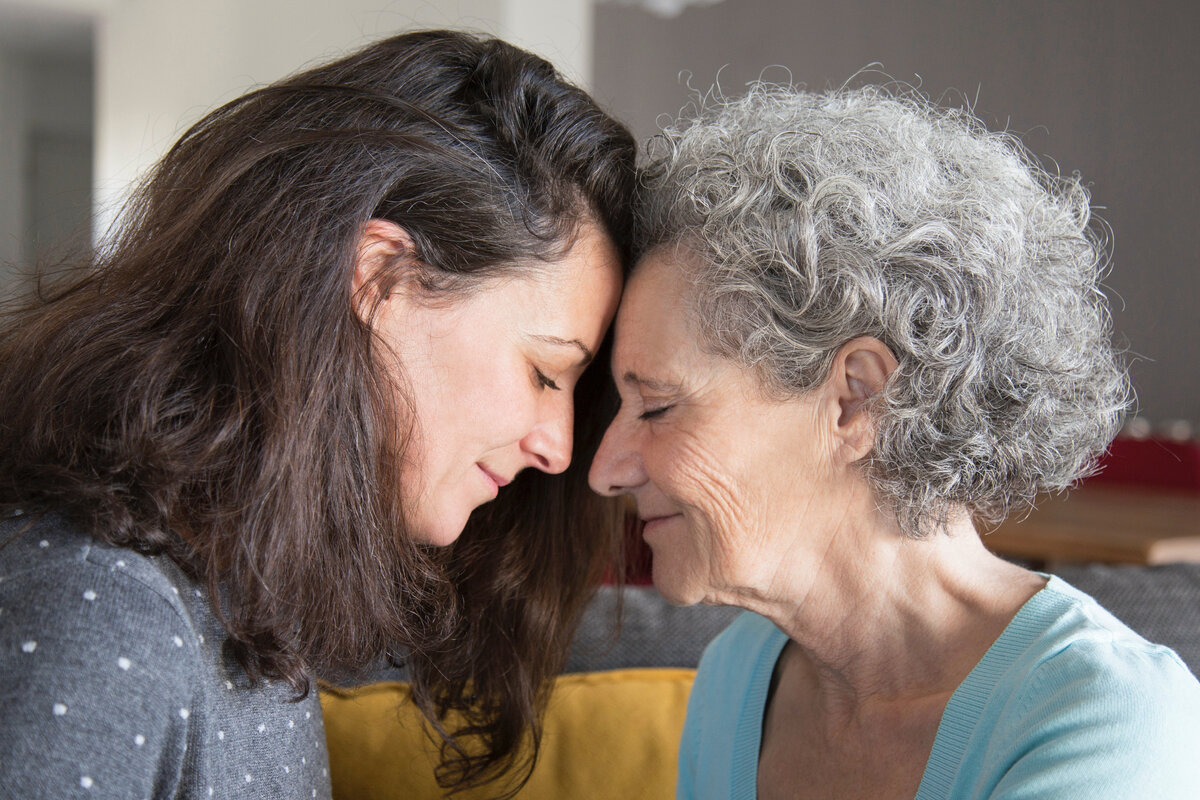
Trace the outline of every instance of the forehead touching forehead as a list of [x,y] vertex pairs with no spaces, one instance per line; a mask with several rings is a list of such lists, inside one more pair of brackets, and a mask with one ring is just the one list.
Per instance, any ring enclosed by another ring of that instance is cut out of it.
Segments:
[[665,246],[653,250],[640,260],[628,282],[618,316],[613,366],[615,371],[631,368],[636,361],[642,369],[665,362],[668,356],[681,354],[698,346],[698,332],[692,306],[689,301],[690,287],[689,265],[694,256],[683,247]]
[[661,305],[663,314],[669,313],[691,326],[699,326],[695,308],[695,281],[700,271],[699,256],[682,244],[661,246],[649,252],[639,260],[629,281],[631,294],[636,291],[639,301],[652,306]]

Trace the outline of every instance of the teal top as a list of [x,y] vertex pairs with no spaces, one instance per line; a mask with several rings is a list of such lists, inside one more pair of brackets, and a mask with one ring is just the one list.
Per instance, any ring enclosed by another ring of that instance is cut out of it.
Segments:
[[[1091,800],[1144,797],[1159,800],[1196,800],[1200,795],[1200,684],[1171,649],[1147,642],[1077,589],[1051,575],[1045,588],[1028,601],[953,694],[943,714],[915,800],[1030,799]],[[772,671],[788,638],[770,620],[746,612],[709,645],[702,659],[690,699],[679,755],[678,799],[754,800],[764,711]]]

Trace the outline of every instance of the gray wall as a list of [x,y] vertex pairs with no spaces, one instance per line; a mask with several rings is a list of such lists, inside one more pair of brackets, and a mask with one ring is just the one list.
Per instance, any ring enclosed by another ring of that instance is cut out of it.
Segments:
[[[1138,3],[1117,0],[1009,0],[1005,2],[945,2],[941,0],[728,0],[708,8],[687,9],[678,19],[665,20],[631,8],[602,4],[596,9],[595,92],[644,139],[656,130],[656,117],[676,112],[690,100],[681,72],[691,73],[690,86],[707,90],[718,74],[725,94],[734,94],[771,64],[788,68],[794,81],[818,89],[841,83],[865,65],[880,61],[888,74],[951,102],[966,96],[990,126],[1023,133],[1028,146],[1039,155],[1051,155],[1063,172],[1079,171],[1091,185],[1098,213],[1112,225],[1115,239],[1114,270],[1107,281],[1119,336],[1141,357],[1132,365],[1141,413],[1152,420],[1186,418],[1200,423],[1200,293],[1197,280],[1197,187],[1200,186],[1200,157],[1195,132],[1200,129],[1200,4],[1154,0]],[[786,81],[788,73],[780,67],[763,73],[768,80]]]
[[50,266],[76,257],[90,245],[93,118],[93,73],[90,23],[84,18],[39,11],[36,7],[16,6],[0,1],[0,221],[0,296],[30,274],[34,264]]

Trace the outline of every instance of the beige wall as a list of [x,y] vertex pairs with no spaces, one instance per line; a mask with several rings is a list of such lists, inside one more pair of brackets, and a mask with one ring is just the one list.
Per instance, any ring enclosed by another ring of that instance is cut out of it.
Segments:
[[879,61],[893,77],[915,83],[934,96],[978,98],[977,111],[990,125],[1020,131],[1035,153],[1052,155],[1064,172],[1079,170],[1092,185],[1094,202],[1115,234],[1115,268],[1109,279],[1117,327],[1140,359],[1132,367],[1143,413],[1153,421],[1174,417],[1200,422],[1200,282],[1194,230],[1200,210],[1200,92],[1196,91],[1200,68],[1200,6],[1186,2],[1102,0],[968,2],[865,0],[727,0],[713,7],[691,9],[669,21],[633,9],[601,4],[596,12],[595,92],[644,137],[653,133],[658,114],[677,112],[690,98],[678,75],[690,72],[692,87],[707,90],[719,72],[723,91],[733,95],[768,66],[767,78],[803,82],[815,89],[840,83],[865,65]]
[[69,245],[86,244],[89,224],[90,150],[92,124],[90,48],[86,20],[68,10],[47,16],[31,6],[14,7],[0,2],[0,219],[0,288],[18,283],[36,258],[46,262],[66,257]]
[[0,287],[11,280],[10,271],[15,269],[22,257],[25,216],[21,193],[15,189],[23,184],[25,145],[27,127],[26,95],[27,82],[24,61],[5,51],[0,51]]
[[[26,270],[35,254],[30,246],[30,133],[35,117],[50,119],[54,132],[77,133],[80,113],[94,144],[91,173],[96,236],[105,235],[130,187],[185,128],[209,110],[250,89],[390,33],[418,27],[455,27],[496,34],[544,55],[575,81],[589,85],[592,60],[592,0],[202,0],[0,0],[0,187],[0,288],[10,284],[14,270]],[[54,80],[49,65],[83,58],[86,77],[69,85],[76,91],[82,85],[84,97],[65,97],[60,88],[70,83]],[[49,154],[43,161],[69,176],[56,141],[37,151]],[[52,231],[74,230],[74,220]],[[66,131],[60,130],[62,118],[70,116]],[[94,115],[91,85],[94,67]],[[31,66],[32,53],[42,60]]]
[[98,209],[98,231],[102,236],[131,183],[165,150],[184,129],[210,109],[250,89],[390,33],[417,27],[455,27],[495,33],[542,53],[577,80],[588,83],[591,63],[591,0],[363,0],[115,0],[98,15],[97,50],[96,198]]

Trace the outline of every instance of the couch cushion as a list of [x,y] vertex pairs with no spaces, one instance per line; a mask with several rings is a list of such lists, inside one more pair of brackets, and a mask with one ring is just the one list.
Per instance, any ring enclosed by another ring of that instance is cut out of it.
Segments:
[[[547,710],[542,750],[530,781],[519,795],[524,800],[596,800],[621,797],[673,799],[677,752],[694,671],[683,669],[637,669],[561,676],[556,680]],[[334,800],[430,800],[446,796],[433,777],[437,749],[424,733],[421,716],[412,703],[407,683],[382,682],[355,689],[322,688],[322,697]],[[494,796],[496,790],[485,788],[454,795],[469,800]]]

